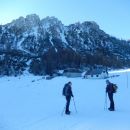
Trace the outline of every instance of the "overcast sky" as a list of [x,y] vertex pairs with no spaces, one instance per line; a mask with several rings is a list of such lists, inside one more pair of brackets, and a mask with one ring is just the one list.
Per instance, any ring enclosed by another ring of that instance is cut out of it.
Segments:
[[78,22],[89,21],[95,21],[100,27],[103,30],[107,33],[120,39],[130,39],[130,0],[0,0],[0,24],[5,24],[10,22],[14,19],[16,19],[21,16],[27,17],[26,16],[26,15],[35,13],[40,16],[41,19],[46,17],[47,16],[54,16],[58,18],[58,19],[62,21],[62,23],[66,25]]

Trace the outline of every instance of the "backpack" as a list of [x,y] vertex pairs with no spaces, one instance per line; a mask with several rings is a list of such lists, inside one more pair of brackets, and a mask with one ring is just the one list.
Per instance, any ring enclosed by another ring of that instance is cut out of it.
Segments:
[[66,96],[66,92],[67,84],[65,84],[62,91],[62,95],[65,96]]
[[113,86],[113,93],[116,93],[118,88],[119,87],[115,84],[111,85]]

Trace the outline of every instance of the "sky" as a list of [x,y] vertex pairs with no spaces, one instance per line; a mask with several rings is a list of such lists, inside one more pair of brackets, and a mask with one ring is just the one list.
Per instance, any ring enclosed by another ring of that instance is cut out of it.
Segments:
[[129,26],[130,22],[130,7],[129,9],[130,1],[128,0],[0,0],[0,24],[4,25],[5,24],[10,22],[15,19],[19,18],[21,16],[26,17],[26,15],[31,14],[37,14],[42,19],[46,17],[47,16],[54,16],[61,20],[64,25],[67,25],[72,24],[78,22],[91,21],[95,21],[100,27],[103,30],[107,33],[120,39],[129,40],[130,38],[130,30]]

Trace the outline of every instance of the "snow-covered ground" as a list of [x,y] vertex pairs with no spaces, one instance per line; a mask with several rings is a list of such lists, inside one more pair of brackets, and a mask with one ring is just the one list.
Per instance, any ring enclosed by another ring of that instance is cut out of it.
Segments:
[[[116,111],[111,112],[104,108],[105,104],[105,90],[106,84],[104,79],[88,79],[74,78],[58,77],[51,80],[46,80],[39,77],[30,76],[12,77],[1,77],[0,80],[0,130],[130,130],[130,84],[129,79],[130,75],[129,72],[124,72],[118,73],[121,76],[110,78],[110,81],[118,85],[118,92],[114,95]],[[77,112],[76,114],[73,100],[71,100],[70,110],[73,112],[70,116],[65,114],[61,115],[61,114],[64,109],[65,103],[65,99],[62,95],[62,89],[64,85],[67,81],[72,81],[72,87],[74,95],[74,100],[77,108]],[[109,107],[109,100],[107,100],[107,107]]]

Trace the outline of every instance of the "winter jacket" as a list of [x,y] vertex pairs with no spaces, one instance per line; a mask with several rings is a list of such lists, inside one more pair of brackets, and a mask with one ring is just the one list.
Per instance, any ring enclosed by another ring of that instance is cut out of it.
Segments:
[[69,84],[66,84],[65,91],[65,96],[72,96],[73,98],[73,95],[71,87]]
[[114,93],[114,91],[113,84],[111,83],[109,83],[106,88],[106,92],[109,93]]

